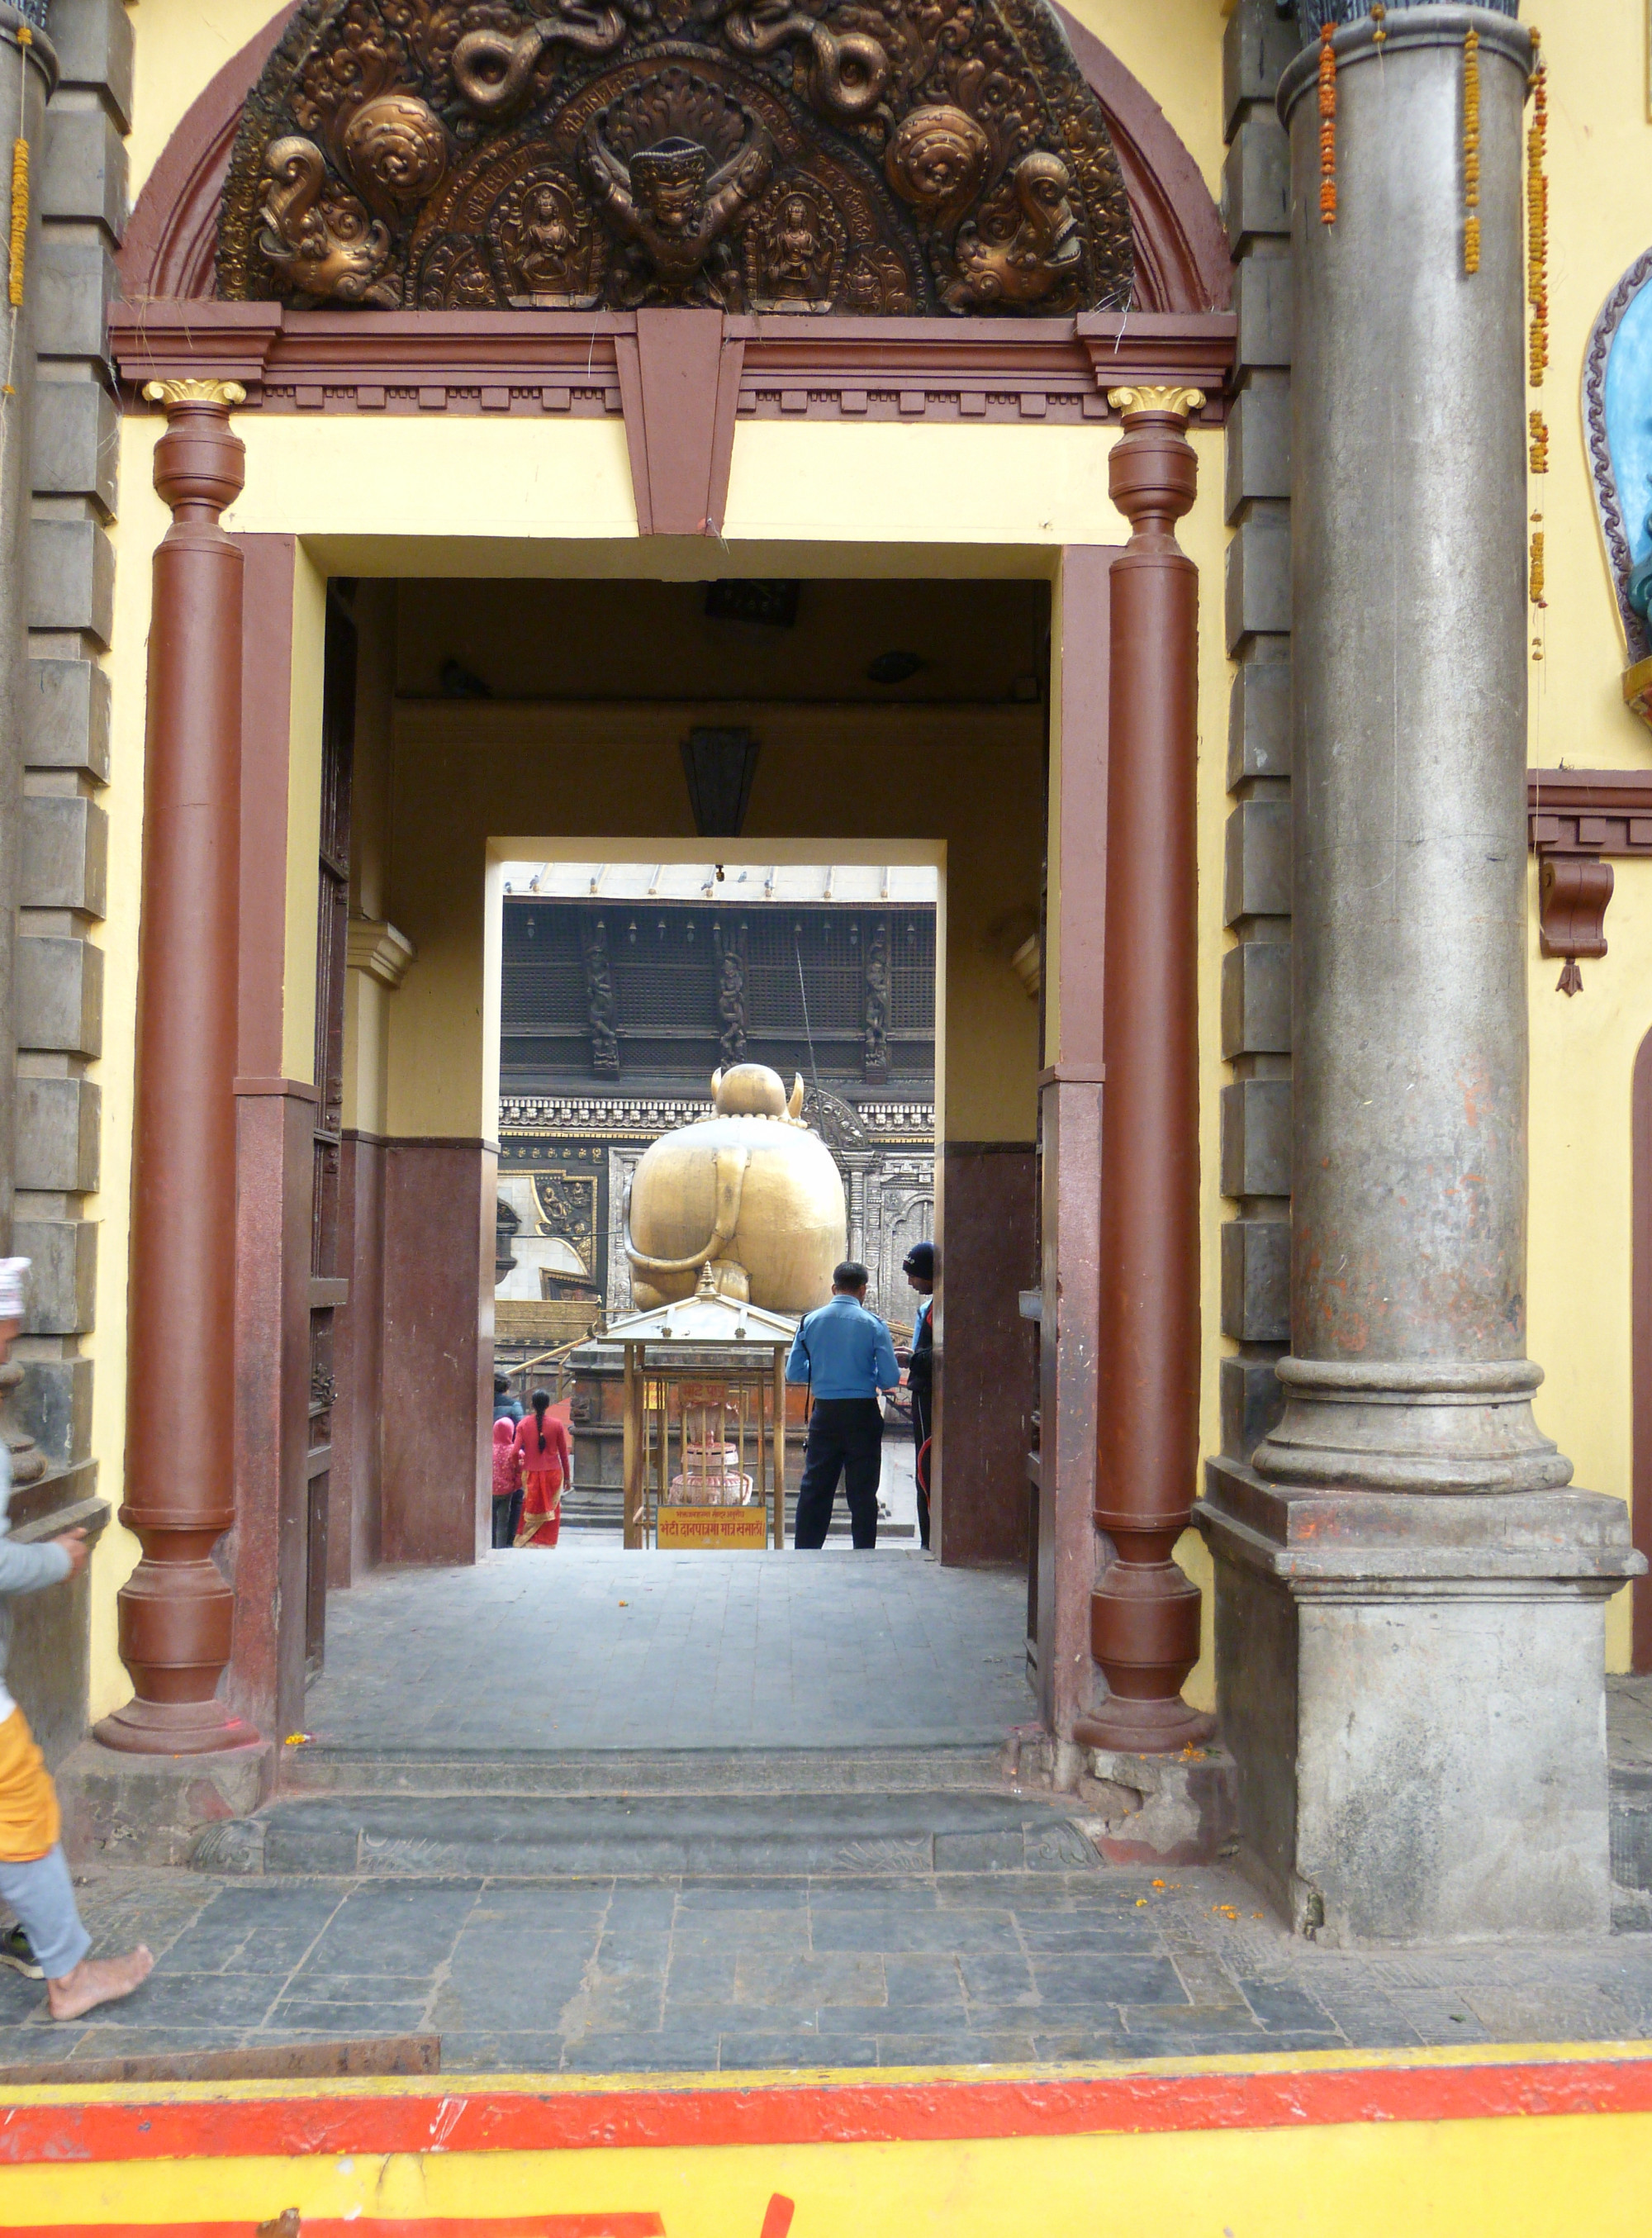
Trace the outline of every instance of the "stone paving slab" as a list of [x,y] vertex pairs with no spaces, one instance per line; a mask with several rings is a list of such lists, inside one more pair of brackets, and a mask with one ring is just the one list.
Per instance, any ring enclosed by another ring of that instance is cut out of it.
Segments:
[[934,1873],[862,1878],[675,1877],[665,1881],[221,1881],[190,1872],[111,1871],[83,1890],[83,1910],[101,1950],[146,1937],[159,1958],[153,1978],[128,2003],[63,2028],[45,2018],[42,1987],[0,1972],[0,2063],[267,2045],[303,2038],[439,2029],[445,2071],[627,2072],[1054,2061],[1436,2044],[1643,2039],[1652,2036],[1652,1935],[1371,1954],[1329,1951],[1292,1940],[1232,1871],[1190,1868],[1163,1876],[1116,1868],[1080,1874]]
[[1034,1713],[1025,1668],[1025,1576],[1014,1570],[948,1570],[929,1557],[827,1549],[816,1553],[636,1552],[569,1543],[552,1550],[488,1553],[472,1568],[373,1572],[359,1586],[328,1595],[326,1671],[307,1695],[306,1727],[320,1740],[345,1748],[553,1749],[832,1747],[999,1741]]

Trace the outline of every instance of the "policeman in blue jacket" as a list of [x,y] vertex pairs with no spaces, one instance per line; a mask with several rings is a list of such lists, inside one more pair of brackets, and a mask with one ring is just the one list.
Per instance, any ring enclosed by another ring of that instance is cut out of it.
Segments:
[[787,1361],[787,1381],[811,1386],[812,1402],[793,1541],[797,1549],[823,1547],[830,1521],[840,1474],[845,1476],[854,1547],[876,1547],[877,1494],[881,1475],[882,1419],[878,1394],[898,1387],[900,1374],[889,1330],[863,1304],[869,1274],[863,1264],[845,1261],[834,1270],[832,1300],[802,1321]]

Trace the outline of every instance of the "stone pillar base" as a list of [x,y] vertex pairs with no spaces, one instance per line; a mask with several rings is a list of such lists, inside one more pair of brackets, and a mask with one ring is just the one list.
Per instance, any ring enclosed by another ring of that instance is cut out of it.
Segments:
[[1002,1755],[1005,1781],[1018,1788],[1033,1787],[1073,1796],[1082,1807],[1073,1818],[1109,1864],[1160,1866],[1211,1864],[1232,1853],[1235,1814],[1236,1771],[1232,1758],[1219,1746],[1191,1745],[1177,1753],[1144,1753],[1063,1743],[1042,1728],[1028,1726],[1013,1730]]
[[206,1756],[176,1757],[136,1755],[108,1748],[92,1738],[76,1749],[56,1771],[65,1851],[74,1864],[188,1865],[203,1830],[252,1815],[274,1791],[276,1752],[274,1743],[262,1741]]
[[1238,1765],[1239,1860],[1298,1931],[1336,1945],[1609,1932],[1610,1910],[1603,1656],[1605,1599],[1641,1567],[1621,1501],[1574,1490],[1505,1495],[1429,1495],[1276,1488],[1235,1462],[1213,1461],[1196,1518],[1216,1559],[1218,1692],[1224,1742]]

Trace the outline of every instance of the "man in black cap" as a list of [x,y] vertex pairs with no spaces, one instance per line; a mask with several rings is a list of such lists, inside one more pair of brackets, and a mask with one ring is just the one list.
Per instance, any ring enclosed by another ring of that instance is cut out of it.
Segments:
[[907,1371],[915,1439],[917,1509],[921,1545],[927,1550],[931,1540],[928,1491],[930,1457],[923,1452],[930,1439],[933,1357],[931,1318],[935,1258],[934,1244],[926,1241],[913,1245],[903,1262],[903,1275],[920,1299],[911,1349],[896,1354]]

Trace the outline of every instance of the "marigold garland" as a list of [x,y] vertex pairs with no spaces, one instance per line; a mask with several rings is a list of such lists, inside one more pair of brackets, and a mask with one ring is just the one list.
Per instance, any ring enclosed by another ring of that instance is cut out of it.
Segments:
[[1535,476],[1546,474],[1549,467],[1549,432],[1542,413],[1534,409],[1529,414],[1530,451],[1530,471]]
[[1318,69],[1318,93],[1320,169],[1319,212],[1325,225],[1335,224],[1337,214],[1335,119],[1337,115],[1336,62],[1332,48],[1333,25],[1328,21],[1321,27]]
[[1529,594],[1532,604],[1538,608],[1545,608],[1544,586],[1544,533],[1542,528],[1533,529],[1530,540]]
[[1379,49],[1385,42],[1387,35],[1385,26],[1386,10],[1383,0],[1375,0],[1370,10],[1373,23],[1372,43]]
[[1528,298],[1532,314],[1529,338],[1529,386],[1542,387],[1547,370],[1549,338],[1547,270],[1547,185],[1544,167],[1546,147],[1546,75],[1539,56],[1540,34],[1532,28],[1533,70],[1529,82],[1533,98],[1533,115],[1527,138]]
[[1480,270],[1481,225],[1478,211],[1480,195],[1480,77],[1478,32],[1471,27],[1464,36],[1463,87],[1463,157],[1464,217],[1463,243],[1464,272],[1471,275]]
[[[30,180],[30,155],[28,140],[20,135],[15,139],[12,157],[9,262],[9,301],[15,309],[23,304],[24,287],[24,264],[29,211]],[[31,33],[27,25],[19,25],[17,35],[19,46],[25,49],[33,43]]]

